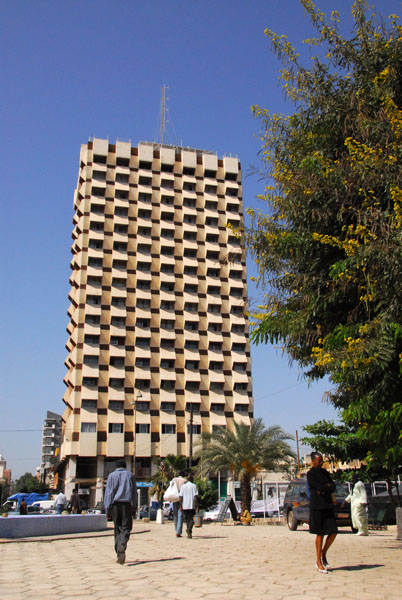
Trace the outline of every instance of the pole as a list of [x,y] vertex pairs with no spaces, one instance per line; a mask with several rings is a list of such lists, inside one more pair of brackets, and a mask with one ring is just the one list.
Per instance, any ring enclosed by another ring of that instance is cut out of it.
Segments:
[[221,493],[221,475],[219,470],[218,472],[218,499],[219,497],[218,503],[220,503]]
[[192,462],[193,454],[193,404],[191,401],[190,408],[190,430],[189,451],[189,466],[191,469],[192,465],[193,461]]
[[298,432],[296,429],[296,438],[297,456],[297,462],[298,476],[300,476],[300,462],[299,447]]
[[164,135],[165,125],[165,92],[166,88],[165,84],[162,88],[161,101],[161,122],[160,141],[160,145],[162,148]]

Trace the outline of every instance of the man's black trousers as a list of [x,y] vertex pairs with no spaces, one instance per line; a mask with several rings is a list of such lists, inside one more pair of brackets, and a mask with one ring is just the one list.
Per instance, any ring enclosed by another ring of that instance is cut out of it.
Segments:
[[121,545],[125,552],[132,528],[133,512],[133,507],[131,503],[125,502],[115,502],[112,506],[112,511],[111,511],[114,524],[115,550],[117,554]]

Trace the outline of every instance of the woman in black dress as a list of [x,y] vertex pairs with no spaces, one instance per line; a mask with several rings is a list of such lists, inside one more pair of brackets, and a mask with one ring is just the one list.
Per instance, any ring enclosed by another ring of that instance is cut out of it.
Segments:
[[[316,535],[316,568],[321,573],[328,573],[327,551],[334,541],[337,534],[337,527],[333,507],[332,495],[335,490],[335,485],[328,472],[322,468],[323,462],[323,458],[321,454],[317,452],[311,453],[312,463],[312,468],[308,471],[307,476],[310,500],[310,513],[309,524],[311,533]],[[328,536],[323,546],[324,535]]]

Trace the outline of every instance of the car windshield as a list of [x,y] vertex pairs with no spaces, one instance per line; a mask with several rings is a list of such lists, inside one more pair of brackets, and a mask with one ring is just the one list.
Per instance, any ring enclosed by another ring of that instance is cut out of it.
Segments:
[[335,482],[334,482],[336,486],[335,493],[336,495],[341,496],[347,496],[349,493],[349,488],[347,483]]

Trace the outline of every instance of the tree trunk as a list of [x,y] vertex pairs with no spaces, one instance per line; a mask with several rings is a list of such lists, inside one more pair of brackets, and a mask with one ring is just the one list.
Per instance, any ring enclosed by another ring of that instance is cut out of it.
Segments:
[[242,514],[245,510],[251,511],[251,492],[250,479],[250,475],[246,474],[241,477],[240,485],[241,491],[241,510]]

